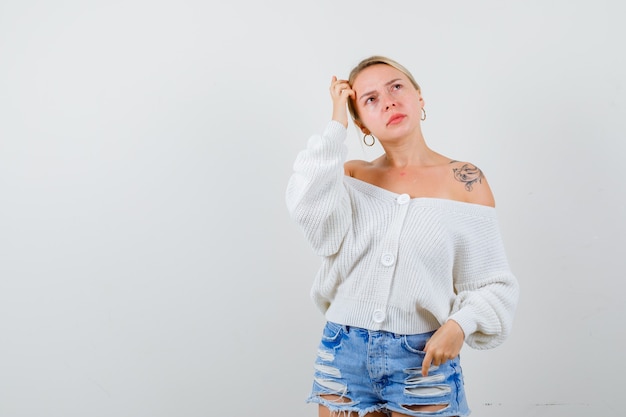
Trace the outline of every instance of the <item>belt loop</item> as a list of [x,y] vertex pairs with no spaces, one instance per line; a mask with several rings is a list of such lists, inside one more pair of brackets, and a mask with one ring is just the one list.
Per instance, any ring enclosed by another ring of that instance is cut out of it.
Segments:
[[350,326],[346,325],[343,325],[343,329],[345,333],[349,333],[350,329]]

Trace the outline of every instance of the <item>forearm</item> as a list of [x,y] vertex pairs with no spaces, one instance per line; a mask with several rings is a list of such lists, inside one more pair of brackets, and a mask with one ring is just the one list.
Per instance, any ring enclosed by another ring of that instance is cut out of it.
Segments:
[[343,168],[347,152],[345,145],[346,129],[338,122],[330,121],[322,135],[315,135],[310,138],[307,144],[307,148],[299,153],[294,164],[294,171],[287,186],[286,201],[288,209],[292,217],[300,226],[318,254],[325,255],[334,253],[350,220],[350,206],[348,196],[343,184],[344,173]]

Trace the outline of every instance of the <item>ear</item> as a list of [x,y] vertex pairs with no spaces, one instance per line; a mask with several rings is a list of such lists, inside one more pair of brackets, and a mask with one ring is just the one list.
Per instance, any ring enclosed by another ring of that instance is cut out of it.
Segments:
[[421,93],[421,92],[418,91],[418,95],[420,104],[421,104],[422,108],[425,106],[425,102]]
[[360,121],[353,119],[353,123],[366,135],[368,135],[371,133]]

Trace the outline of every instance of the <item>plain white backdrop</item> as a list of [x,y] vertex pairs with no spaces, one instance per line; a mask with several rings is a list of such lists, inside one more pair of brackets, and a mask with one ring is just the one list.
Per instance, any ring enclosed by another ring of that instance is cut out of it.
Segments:
[[[0,417],[317,416],[316,406],[305,404],[323,318],[309,299],[309,289],[319,262],[286,212],[283,196],[293,161],[310,135],[320,132],[332,114],[327,87],[333,74],[344,78],[359,60],[373,54],[387,55],[408,67],[422,86],[428,116],[423,132],[432,148],[451,157],[473,162],[484,170],[494,191],[509,261],[521,284],[520,302],[511,339],[492,351],[475,351],[465,345],[462,353],[469,402],[475,416],[560,416],[618,415],[625,367],[624,303],[626,198],[623,169],[626,123],[624,29],[620,1],[377,1],[363,0],[294,2],[285,0],[212,2],[185,0],[66,1],[4,0],[0,2]],[[352,158],[372,159],[378,150],[365,150],[351,125],[348,140]]]

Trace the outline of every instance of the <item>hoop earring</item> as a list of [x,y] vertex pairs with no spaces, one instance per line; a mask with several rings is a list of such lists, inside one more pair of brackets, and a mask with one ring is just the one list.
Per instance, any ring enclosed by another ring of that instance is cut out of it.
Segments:
[[[374,136],[370,133],[371,134],[365,134],[363,137],[363,141],[366,146],[370,147],[374,145],[375,144],[375,140]],[[368,143],[366,139],[368,136],[371,137],[371,143]]]
[[420,109],[422,110],[422,114],[421,121],[425,121],[426,119],[426,113],[424,108]]

